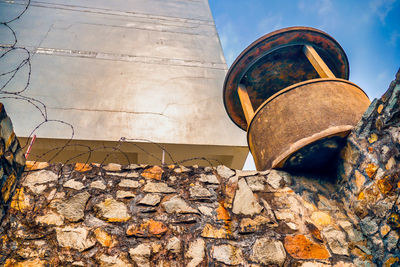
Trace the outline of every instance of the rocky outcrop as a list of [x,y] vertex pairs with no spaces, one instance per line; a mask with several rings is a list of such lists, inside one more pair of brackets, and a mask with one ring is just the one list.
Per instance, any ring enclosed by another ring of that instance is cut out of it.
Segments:
[[[294,176],[281,171],[249,172],[231,170],[223,166],[215,168],[194,166],[185,168],[185,172],[179,172],[180,166],[159,167],[142,165],[134,170],[114,164],[105,168],[94,163],[83,169],[81,165],[43,164],[44,169],[27,170],[21,181],[21,187],[15,195],[8,215],[2,225],[4,231],[1,240],[2,261],[7,265],[36,261],[41,264],[77,266],[99,265],[104,266],[132,265],[145,266],[200,266],[213,262],[219,265],[275,265],[279,266],[312,262],[318,262],[329,265],[351,264],[363,260],[357,253],[349,249],[349,244],[363,238],[357,217],[339,201],[333,200],[334,184],[327,182],[324,177],[312,177]],[[120,191],[130,192],[121,198]]]
[[6,112],[3,105],[0,102],[0,224],[9,207],[11,199],[15,191],[18,181],[24,169],[25,161],[25,156],[15,135],[11,121]]
[[69,165],[28,162],[18,189],[12,199],[9,211],[2,223],[0,233],[0,263],[9,266],[198,266],[396,266],[400,264],[400,250],[398,246],[400,230],[399,194],[400,190],[399,165],[400,153],[400,73],[381,100],[375,100],[360,122],[350,135],[338,162],[338,177],[334,179],[320,175],[296,175],[277,170],[269,170],[265,172],[232,170],[226,167],[175,166],[119,165],[79,164]]
[[353,251],[357,249],[362,257],[370,260],[379,265],[396,266],[400,265],[400,251],[398,245],[400,226],[400,200],[399,196],[400,192],[400,70],[395,80],[391,83],[388,91],[379,99],[374,100],[362,119],[349,136],[345,147],[342,152],[339,167],[338,187],[341,192],[337,195],[342,198],[348,209],[353,210],[357,217],[362,232],[366,238],[356,244]]

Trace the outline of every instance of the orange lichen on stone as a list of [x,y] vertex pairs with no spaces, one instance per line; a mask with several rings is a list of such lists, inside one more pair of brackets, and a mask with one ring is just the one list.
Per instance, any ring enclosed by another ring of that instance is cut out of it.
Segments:
[[7,177],[7,178],[4,185],[3,183],[3,186],[1,192],[3,199],[4,202],[6,202],[8,201],[10,197],[12,192],[11,191],[16,180],[16,175],[13,173]]
[[387,177],[386,177],[382,179],[377,182],[378,187],[382,194],[386,194],[390,192],[392,190],[392,186],[389,182]]
[[367,168],[365,170],[366,174],[370,177],[372,177],[374,175],[378,168],[378,166],[373,163],[369,163],[367,166]]
[[331,218],[329,214],[324,212],[318,211],[314,212],[313,212],[311,216],[312,221],[318,226],[323,226],[331,224]]
[[109,234],[101,228],[97,228],[94,232],[95,236],[97,240],[102,246],[109,247],[112,245],[113,241],[113,240],[110,234]]
[[322,241],[323,240],[322,237],[320,230],[314,225],[312,223],[306,222],[306,226],[308,230],[309,230],[313,237],[319,241]]
[[27,210],[30,206],[30,199],[24,193],[24,189],[23,187],[20,189],[16,189],[16,191],[12,199],[11,206],[11,208],[16,210],[21,211]]
[[148,179],[162,180],[161,179],[162,175],[164,171],[163,170],[162,168],[158,166],[154,166],[154,167],[144,170],[142,174],[140,175]]
[[219,207],[216,209],[217,215],[217,219],[220,220],[230,220],[230,216],[228,211],[220,204],[219,203]]
[[38,170],[46,168],[49,166],[49,163],[45,162],[26,161],[25,165],[25,169],[28,170],[32,170],[30,171],[37,170]]
[[7,259],[4,265],[4,267],[39,267],[43,266],[44,267],[46,263],[45,261],[38,259],[40,258],[36,258],[32,260],[21,261],[23,262],[17,262],[13,259]]
[[368,139],[369,143],[373,143],[377,141],[378,140],[378,136],[374,133],[372,134],[371,135]]
[[380,114],[382,111],[384,106],[382,105],[384,104],[380,104],[377,109],[377,112]]
[[74,168],[75,170],[80,172],[84,172],[92,170],[92,166],[91,168],[90,164],[80,163],[76,163]]
[[226,229],[224,228],[217,228],[213,226],[210,224],[206,224],[201,234],[202,237],[211,238],[229,238],[229,235]]
[[293,236],[286,236],[284,242],[284,246],[286,250],[293,258],[300,259],[329,259],[330,255],[327,249],[322,245],[315,243],[308,239],[303,235],[297,235]]
[[147,221],[138,226],[137,225],[133,225],[129,226],[126,232],[127,236],[148,237],[154,236],[156,237],[160,237],[167,232],[168,228],[161,222],[150,219],[150,220]]
[[399,260],[399,258],[397,257],[392,257],[388,259],[384,264],[385,267],[387,267],[398,266]]
[[225,187],[225,194],[226,198],[224,203],[224,207],[229,208],[233,207],[232,206],[232,203],[237,189],[238,187],[238,181],[233,181],[229,180]]

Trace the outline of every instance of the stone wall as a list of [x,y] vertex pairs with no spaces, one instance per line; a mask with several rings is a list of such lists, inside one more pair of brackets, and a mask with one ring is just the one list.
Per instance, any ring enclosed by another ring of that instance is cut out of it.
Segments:
[[27,162],[26,171],[12,200],[10,209],[0,228],[0,263],[7,266],[233,266],[400,266],[400,250],[398,244],[400,225],[399,199],[400,113],[400,73],[382,98],[373,102],[361,121],[349,136],[347,143],[341,154],[336,178],[313,175],[302,176],[275,170],[262,172],[233,170],[226,167],[168,166],[78,164],[70,165]]
[[21,181],[21,186],[14,197],[8,217],[3,224],[4,232],[1,245],[2,256],[6,266],[15,265],[25,266],[30,263],[39,266],[43,265],[90,266],[94,265],[109,266],[222,266],[229,265],[256,266],[271,265],[308,266],[313,263],[319,263],[323,266],[350,266],[363,260],[348,245],[364,239],[359,229],[357,217],[345,208],[343,204],[332,199],[331,195],[335,187],[323,177],[298,177],[274,170],[264,172],[232,170],[221,165],[216,168],[172,166],[166,167],[138,165],[125,166],[110,164],[102,167],[98,165],[68,165],[40,163],[33,166],[28,162],[31,169]]
[[7,210],[19,179],[24,169],[25,161],[25,156],[15,135],[11,121],[6,112],[3,105],[0,102],[0,222],[1,222]]
[[341,195],[345,199],[349,209],[354,210],[360,221],[361,230],[366,237],[365,249],[361,249],[360,253],[380,265],[392,262],[400,266],[400,253],[398,245],[400,225],[399,203],[400,183],[400,77],[400,70],[395,80],[391,84],[389,89],[380,99],[373,102],[358,125],[349,136],[346,147],[342,152],[338,179]]

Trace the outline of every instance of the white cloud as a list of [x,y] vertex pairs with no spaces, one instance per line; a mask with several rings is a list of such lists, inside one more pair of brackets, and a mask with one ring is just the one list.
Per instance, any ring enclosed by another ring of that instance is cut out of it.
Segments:
[[396,0],[371,0],[369,3],[369,4],[372,14],[376,14],[379,18],[382,24],[385,24],[385,21],[386,17],[388,14],[392,9]]
[[257,27],[257,28],[261,35],[262,34],[268,33],[278,29],[282,28],[282,23],[283,19],[281,14],[277,14],[273,15],[272,14],[268,14],[267,16],[262,19],[258,22]]

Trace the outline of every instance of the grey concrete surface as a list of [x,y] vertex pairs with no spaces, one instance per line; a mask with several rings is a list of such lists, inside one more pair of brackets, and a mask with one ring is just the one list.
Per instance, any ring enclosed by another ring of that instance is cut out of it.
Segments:
[[[30,88],[23,94],[46,103],[49,118],[68,122],[74,126],[74,139],[113,142],[122,137],[144,139],[166,144],[198,145],[240,147],[240,151],[245,151],[246,141],[245,133],[236,127],[229,119],[223,107],[222,86],[227,68],[207,0],[138,0],[104,1],[75,0],[71,1],[49,0],[45,1],[32,1],[25,15],[11,24],[18,36],[18,46],[26,47],[32,54],[32,71]],[[17,136],[26,137],[44,118],[33,106],[23,101],[6,98],[1,99],[14,123]],[[49,122],[36,132],[39,138],[54,139],[68,139],[72,134],[67,126]],[[23,7],[24,1],[0,1],[0,19],[4,20],[19,12]],[[20,51],[15,51],[4,57],[0,66],[1,73],[22,60],[25,55]],[[7,87],[7,91],[19,91],[26,81],[27,71],[25,67]],[[3,29],[0,29],[0,44],[10,44],[12,36]]]

